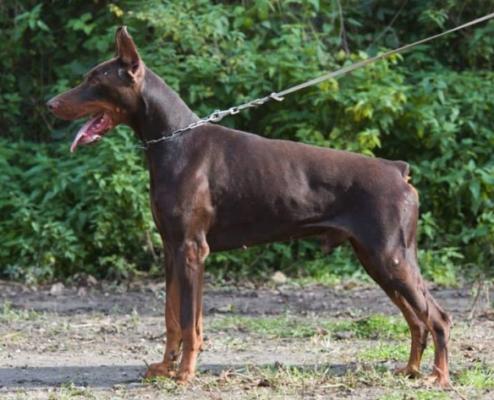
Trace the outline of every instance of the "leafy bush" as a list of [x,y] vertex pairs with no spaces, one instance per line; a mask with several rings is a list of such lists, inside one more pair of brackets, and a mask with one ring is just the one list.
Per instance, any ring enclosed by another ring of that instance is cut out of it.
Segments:
[[0,214],[4,216],[1,226],[2,245],[0,251],[3,275],[33,281],[71,275],[77,272],[84,272],[118,278],[125,277],[138,265],[142,267],[152,263],[152,247],[158,243],[149,211],[147,193],[148,174],[142,167],[141,155],[136,150],[127,133],[119,133],[118,141],[109,140],[87,151],[71,156],[67,146],[38,145],[22,142],[16,144],[2,140],[0,150],[0,163],[2,170],[0,177]]
[[[4,36],[0,46],[0,125],[7,140],[0,141],[1,224],[0,273],[12,277],[46,278],[69,275],[81,270],[104,275],[124,276],[136,268],[145,269],[156,259],[153,249],[159,242],[150,217],[147,196],[147,177],[140,154],[132,147],[133,139],[127,132],[107,138],[103,142],[72,157],[66,153],[65,135],[75,125],[52,119],[43,104],[51,96],[75,84],[92,65],[112,55],[115,26],[127,23],[146,63],[178,91],[200,116],[292,85],[386,49],[418,39],[490,12],[489,3],[478,0],[422,2],[341,0],[342,16],[337,3],[309,0],[237,2],[219,2],[210,0],[137,2],[129,0],[113,3],[16,0],[0,4],[0,27]],[[491,149],[494,143],[492,80],[494,22],[490,22],[423,46],[406,55],[373,64],[338,81],[330,81],[286,98],[283,103],[273,103],[226,120],[224,124],[275,138],[284,138],[411,162],[413,182],[420,191],[422,213],[420,243],[422,267],[428,277],[447,284],[456,282],[460,265],[470,271],[490,273],[494,262],[494,160]],[[245,275],[274,268],[297,274],[325,275],[331,263],[341,275],[353,275],[357,269],[347,250],[338,250],[328,263],[314,242],[301,241],[213,255],[209,267],[221,273]]]

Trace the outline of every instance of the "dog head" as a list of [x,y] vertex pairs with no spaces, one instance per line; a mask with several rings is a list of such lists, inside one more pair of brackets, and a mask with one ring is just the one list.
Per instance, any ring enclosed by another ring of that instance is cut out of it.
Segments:
[[85,75],[82,83],[66,92],[58,95],[47,102],[47,106],[57,117],[67,120],[74,120],[89,117],[88,121],[78,131],[71,146],[71,151],[75,151],[78,145],[91,143],[100,139],[118,124],[129,124],[133,115],[137,110],[146,69],[135,44],[125,26],[117,29],[115,38],[116,52],[115,57],[94,67]]

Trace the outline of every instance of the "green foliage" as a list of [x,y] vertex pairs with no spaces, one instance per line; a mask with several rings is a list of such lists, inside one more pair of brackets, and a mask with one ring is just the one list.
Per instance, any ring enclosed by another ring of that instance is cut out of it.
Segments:
[[[436,33],[492,11],[488,3],[480,0],[422,2],[341,0],[343,15],[339,12],[338,2],[313,0],[222,2],[210,0],[137,2],[130,0],[107,2],[13,0],[0,4],[0,25],[3,35],[0,45],[0,124],[4,138],[0,150],[0,200],[1,224],[0,273],[12,277],[38,279],[69,275],[80,270],[103,275],[124,277],[136,269],[147,269],[156,257],[152,248],[159,242],[150,217],[147,196],[147,174],[128,134],[114,134],[96,146],[68,156],[66,133],[74,131],[74,125],[53,119],[44,107],[45,100],[77,83],[88,68],[112,55],[115,26],[125,23],[138,44],[145,62],[175,88],[198,114],[203,115],[300,82],[390,48]],[[226,120],[224,124],[275,138],[283,138],[411,162],[413,180],[421,195],[420,259],[427,278],[451,285],[458,280],[460,268],[490,275],[494,261],[494,159],[492,155],[494,132],[492,85],[494,57],[493,21],[420,47],[407,54],[376,63],[338,81],[330,81],[286,98],[283,103],[273,103]],[[331,268],[348,277],[358,270],[357,263],[349,258],[349,249],[337,250],[330,260],[309,240],[213,255],[208,267],[224,277],[234,274],[244,276],[280,269],[298,276],[314,276],[326,279]]]
[[126,277],[137,265],[144,267],[152,261],[150,250],[151,243],[150,237],[155,236],[146,197],[148,173],[143,169],[140,155],[136,152],[128,134],[118,133],[118,146],[115,140],[110,140],[83,153],[71,156],[67,146],[34,145],[26,142],[13,143],[2,140],[0,148],[0,163],[3,172],[0,176],[0,215],[9,216],[2,221],[0,235],[2,239],[0,254],[4,276],[32,281],[70,275],[79,272],[84,272],[118,278]]

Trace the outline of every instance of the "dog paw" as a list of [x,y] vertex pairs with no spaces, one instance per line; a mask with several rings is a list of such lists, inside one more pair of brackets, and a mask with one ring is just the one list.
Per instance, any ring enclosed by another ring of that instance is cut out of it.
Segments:
[[424,383],[426,386],[433,387],[439,387],[444,389],[451,388],[451,384],[448,377],[441,375],[436,374],[432,374],[424,378]]
[[418,378],[422,375],[421,374],[419,370],[413,367],[411,367],[407,365],[408,366],[402,367],[398,367],[394,369],[393,373],[397,375],[401,375],[406,376],[410,378]]
[[193,379],[195,375],[193,372],[185,371],[180,371],[177,375],[176,379],[178,384],[180,384],[184,385],[188,383]]
[[150,365],[149,366],[145,374],[144,378],[150,378],[163,376],[166,377],[174,377],[175,375],[175,371],[171,370],[168,364],[161,362],[163,363],[154,363]]

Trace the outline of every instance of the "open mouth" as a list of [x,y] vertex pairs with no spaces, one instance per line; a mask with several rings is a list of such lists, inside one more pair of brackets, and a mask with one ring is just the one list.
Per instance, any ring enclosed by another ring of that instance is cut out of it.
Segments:
[[71,152],[75,151],[78,145],[84,144],[88,144],[99,140],[106,133],[114,127],[115,125],[110,115],[104,112],[94,116],[81,127],[72,143],[70,148]]

